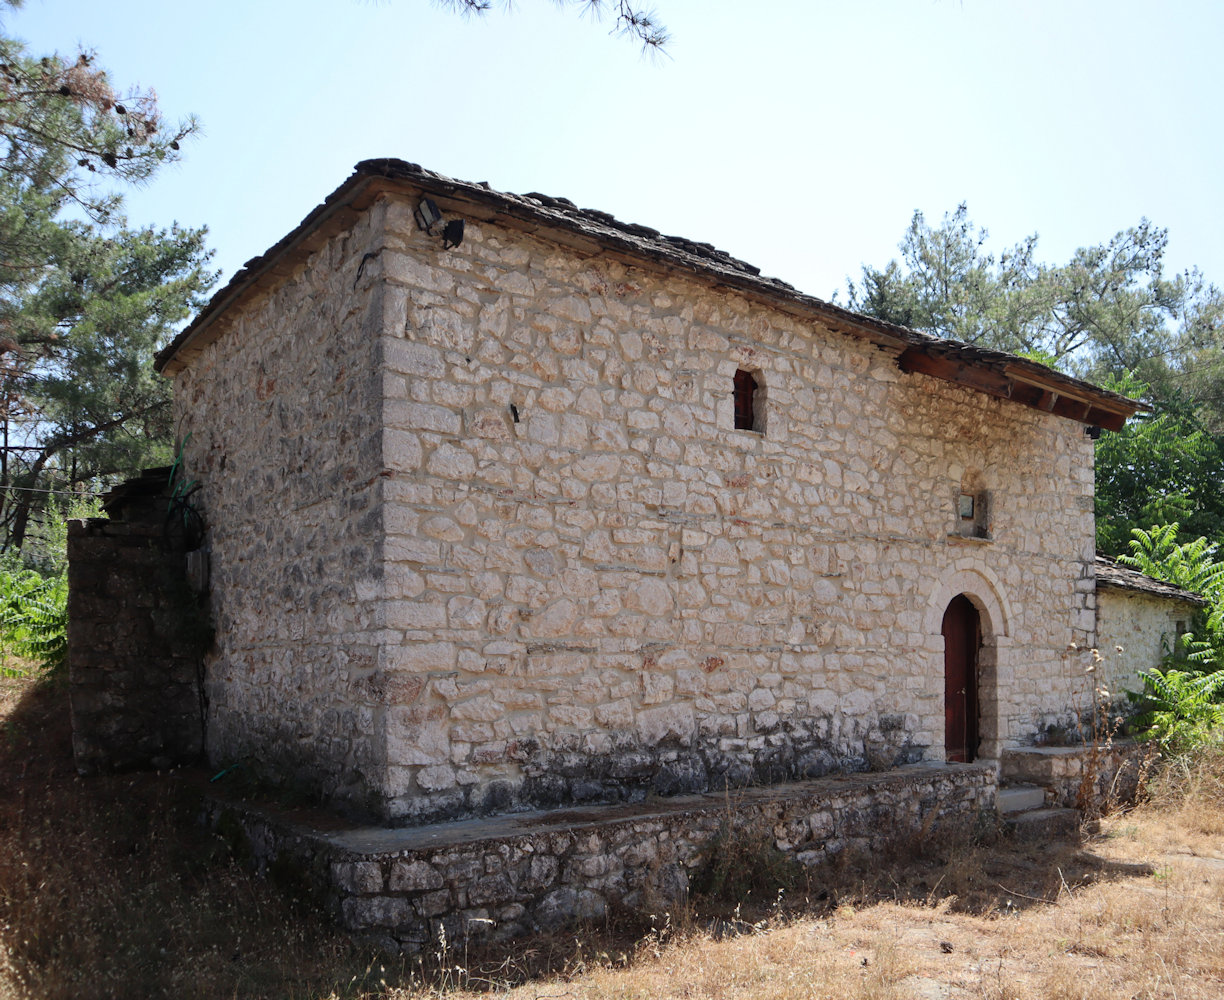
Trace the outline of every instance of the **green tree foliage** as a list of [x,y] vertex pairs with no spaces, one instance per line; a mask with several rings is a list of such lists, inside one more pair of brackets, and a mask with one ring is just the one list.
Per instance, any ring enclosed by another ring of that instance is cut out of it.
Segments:
[[1224,441],[1224,337],[1217,331],[1214,336],[1201,338],[1181,351],[1180,355],[1171,359],[1167,371],[1157,374],[1163,377],[1160,386],[1171,384],[1182,392],[1186,399],[1193,402],[1193,409],[1204,430],[1218,441]]
[[[169,386],[151,371],[152,355],[201,301],[214,276],[208,272],[203,230],[129,227],[115,185],[146,181],[161,163],[172,159],[195,123],[164,124],[151,91],[116,92],[91,55],[32,57],[17,40],[0,34],[0,278],[0,550],[22,550],[34,524],[53,516],[51,499],[72,485],[130,471],[168,455]],[[0,12],[17,4],[0,0]]]
[[10,567],[0,567],[0,672],[11,675],[20,673],[22,668],[12,661],[32,661],[45,669],[56,670],[65,663],[67,652],[67,610],[68,588],[66,577],[62,575],[45,578],[37,572]]
[[[1119,432],[1101,435],[1096,445],[1096,492],[1097,548],[1114,557],[1128,550],[1134,530],[1150,525],[1180,524],[1180,539],[1185,542],[1201,536],[1224,542],[1224,438],[1208,433],[1184,395],[1174,392],[1169,398],[1153,400],[1154,411],[1135,415]],[[1150,388],[1129,374],[1120,379],[1109,376],[1101,380],[1105,387],[1135,398],[1152,398]]]
[[1194,631],[1182,637],[1183,648],[1171,651],[1161,670],[1140,671],[1144,691],[1127,693],[1138,709],[1134,723],[1172,752],[1181,753],[1219,740],[1224,733],[1224,589],[1224,563],[1217,559],[1218,546],[1201,537],[1189,542],[1179,542],[1177,523],[1134,530],[1129,555],[1119,556],[1119,562],[1204,597],[1209,602],[1205,611],[1196,616]]
[[1224,706],[1218,700],[1224,689],[1224,669],[1207,674],[1168,669],[1164,671],[1139,671],[1144,683],[1144,692],[1132,695],[1132,700],[1140,706],[1133,722],[1147,738],[1155,740],[1171,752],[1182,753],[1218,741],[1224,726]]
[[1220,351],[1224,319],[1224,294],[1194,270],[1168,278],[1162,268],[1168,233],[1144,220],[1101,245],[1080,248],[1066,265],[1043,264],[1036,259],[1038,236],[1033,234],[997,256],[986,248],[988,232],[971,221],[964,203],[934,227],[917,211],[899,247],[902,256],[879,269],[864,264],[859,282],[848,281],[846,293],[852,309],[931,334],[994,349],[1048,358],[1065,371],[1087,377],[1133,372],[1158,390],[1171,383],[1179,365],[1203,352]]
[[1081,248],[1063,265],[1042,264],[1036,256],[1038,238],[1035,234],[997,255],[987,248],[987,231],[973,223],[963,203],[934,227],[917,211],[899,247],[901,255],[881,268],[864,265],[860,280],[847,282],[850,308],[938,336],[1019,354],[1149,402],[1154,413],[1132,419],[1121,433],[1101,435],[1097,448],[1098,547],[1113,555],[1124,550],[1132,528],[1177,520],[1184,529],[1183,541],[1201,535],[1224,540],[1224,333],[1224,294],[1195,270],[1169,277],[1162,268],[1168,233],[1145,220],[1100,245]]
[[1186,542],[1179,542],[1179,525],[1173,524],[1133,530],[1129,554],[1119,556],[1118,561],[1151,576],[1200,595],[1208,602],[1205,610],[1196,617],[1194,630],[1183,638],[1184,650],[1175,651],[1177,655],[1185,654],[1188,661],[1200,672],[1224,670],[1224,561],[1218,560],[1219,546],[1202,537]]
[[1130,553],[1119,557],[1118,562],[1181,588],[1201,595],[1209,600],[1224,600],[1224,564],[1216,559],[1219,546],[1201,537],[1189,543],[1178,542],[1179,524],[1155,525],[1150,530],[1136,529],[1130,541]]

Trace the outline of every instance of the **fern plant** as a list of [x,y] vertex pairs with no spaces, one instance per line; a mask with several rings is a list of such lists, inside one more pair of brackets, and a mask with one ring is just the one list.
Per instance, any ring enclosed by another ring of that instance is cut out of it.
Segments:
[[0,570],[0,670],[11,676],[23,672],[9,664],[10,654],[33,660],[46,669],[55,671],[65,663],[67,654],[68,586],[66,576],[44,578],[34,571]]
[[1182,649],[1174,653],[1184,653],[1183,667],[1188,663],[1193,670],[1207,673],[1224,668],[1224,562],[1217,559],[1218,546],[1203,537],[1184,543],[1177,543],[1178,523],[1144,529],[1132,529],[1131,554],[1120,556],[1118,562],[1202,596],[1209,602],[1205,611],[1196,616],[1195,627],[1182,638]]
[[1224,669],[1205,674],[1173,669],[1162,671],[1139,671],[1144,683],[1144,691],[1139,694],[1128,692],[1128,697],[1141,708],[1135,718],[1136,723],[1145,730],[1142,738],[1155,740],[1171,752],[1180,753],[1217,741],[1224,730],[1224,705],[1216,700],[1224,689]]

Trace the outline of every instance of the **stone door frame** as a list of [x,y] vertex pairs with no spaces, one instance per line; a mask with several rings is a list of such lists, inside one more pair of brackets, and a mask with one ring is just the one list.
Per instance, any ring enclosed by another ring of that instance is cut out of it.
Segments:
[[1004,705],[1006,701],[1007,649],[1011,644],[1012,611],[997,577],[984,566],[957,569],[936,585],[928,600],[925,619],[925,630],[938,652],[936,679],[941,693],[939,731],[941,736],[938,759],[946,759],[946,737],[943,718],[944,641],[942,632],[943,616],[954,597],[964,595],[978,611],[981,633],[981,645],[978,652],[978,749],[975,760],[998,760],[1007,737]]

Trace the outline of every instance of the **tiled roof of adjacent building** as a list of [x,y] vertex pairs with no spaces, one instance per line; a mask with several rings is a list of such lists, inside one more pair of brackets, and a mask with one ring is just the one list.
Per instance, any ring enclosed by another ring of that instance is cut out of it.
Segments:
[[1096,573],[1097,585],[1144,593],[1192,604],[1202,607],[1208,603],[1202,596],[1156,579],[1136,570],[1125,567],[1106,557],[1098,555],[1096,559]]
[[833,331],[861,338],[897,352],[897,364],[905,372],[918,372],[1085,423],[1117,430],[1142,404],[1015,355],[935,337],[851,311],[803,292],[706,243],[663,234],[647,226],[623,222],[605,212],[579,207],[569,199],[534,193],[519,195],[493,190],[487,183],[456,180],[399,159],[372,159],[358,163],[353,174],[287,235],[264,254],[247,262],[156,359],[156,368],[170,375],[191,361],[192,345],[221,314],[253,288],[268,287],[285,275],[294,261],[309,254],[386,192],[427,194],[449,214],[502,224],[587,254],[615,257],[632,265],[683,273],[701,281],[818,321]]

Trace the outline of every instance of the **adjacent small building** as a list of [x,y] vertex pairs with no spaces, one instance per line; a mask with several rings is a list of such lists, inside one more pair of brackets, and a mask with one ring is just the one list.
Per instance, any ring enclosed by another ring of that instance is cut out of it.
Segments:
[[1166,656],[1177,651],[1180,636],[1193,629],[1193,620],[1208,602],[1199,595],[1160,581],[1105,557],[1098,556],[1096,562],[1097,588],[1097,645],[1101,659],[1097,670],[1102,686],[1118,699],[1127,691],[1143,691],[1143,682],[1138,673],[1156,668]]
[[928,337],[812,298],[717,250],[540,194],[510,195],[396,160],[367,160],[289,235],[240,271],[157,360],[175,385],[175,422],[207,521],[216,643],[205,664],[208,756],[219,765],[243,759],[352,812],[392,824],[772,782],[923,761],[991,759],[1067,721],[1085,701],[1087,654],[1099,630],[1093,511],[1093,437],[1121,425],[1139,404],[1018,357]]

